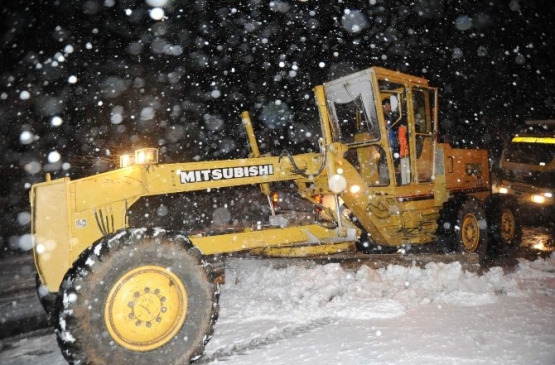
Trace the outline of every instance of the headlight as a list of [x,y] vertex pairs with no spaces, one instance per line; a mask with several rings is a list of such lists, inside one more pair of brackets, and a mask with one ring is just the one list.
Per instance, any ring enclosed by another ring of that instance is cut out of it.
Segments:
[[504,187],[500,187],[499,189],[499,193],[503,194],[507,194],[508,193],[508,189]]
[[136,164],[146,165],[157,164],[159,160],[158,149],[154,148],[146,148],[140,149],[135,151],[134,156],[128,154],[120,156],[120,167],[122,168],[130,166]]
[[121,156],[120,157],[120,167],[123,168],[128,167],[134,164],[134,156],[128,155],[130,154],[126,154]]
[[544,196],[535,194],[536,195],[532,195],[531,200],[531,201],[535,203],[542,204],[544,203],[546,198]]
[[145,149],[136,150],[135,153],[135,163],[138,164],[154,164],[158,163],[158,150],[155,148],[143,148]]

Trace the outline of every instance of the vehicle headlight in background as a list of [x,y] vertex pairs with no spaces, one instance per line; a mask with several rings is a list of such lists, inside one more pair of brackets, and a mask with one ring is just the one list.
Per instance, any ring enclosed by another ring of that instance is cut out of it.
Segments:
[[531,201],[535,203],[542,204],[544,203],[546,199],[543,195],[535,194],[531,196]]
[[508,189],[504,187],[500,187],[499,189],[499,193],[503,194],[507,194],[508,193]]

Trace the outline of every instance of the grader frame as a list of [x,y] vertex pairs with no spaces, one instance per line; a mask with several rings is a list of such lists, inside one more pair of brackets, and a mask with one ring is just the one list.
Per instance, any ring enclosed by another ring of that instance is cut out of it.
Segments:
[[[448,249],[485,256],[489,233],[495,241],[491,247],[500,251],[518,244],[521,233],[514,202],[491,194],[487,152],[482,150],[455,149],[437,139],[437,89],[429,86],[426,79],[375,67],[322,84],[314,88],[321,128],[320,151],[295,155],[285,151],[279,156],[261,155],[248,113],[241,114],[252,152],[248,158],[230,160],[174,163],[161,163],[143,157],[158,155],[154,150],[143,150],[131,166],[75,180],[67,178],[46,181],[33,186],[30,193],[35,260],[38,277],[42,302],[52,312],[59,344],[66,359],[72,363],[94,363],[179,364],[197,359],[212,334],[218,311],[217,275],[207,259],[241,251],[263,256],[318,256],[361,252],[368,255],[375,248],[407,247],[443,242]],[[182,227],[176,232],[169,228],[130,227],[129,211],[143,198],[207,191],[259,184],[261,192],[269,197],[272,183],[293,182],[298,195],[315,206],[314,220],[299,223],[273,211],[268,221],[258,226],[238,227],[229,232],[187,234],[188,227]],[[385,116],[381,109],[383,102],[391,103],[394,114]]]

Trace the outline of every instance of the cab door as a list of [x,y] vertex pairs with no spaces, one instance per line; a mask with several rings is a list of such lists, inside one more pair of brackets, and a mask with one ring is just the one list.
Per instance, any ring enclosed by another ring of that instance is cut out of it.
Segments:
[[410,141],[413,158],[411,171],[412,170],[414,174],[413,184],[426,184],[432,181],[434,174],[434,144],[436,112],[437,89],[421,87],[413,87],[411,91],[411,106],[412,112],[409,118],[412,117],[412,121],[410,131],[411,136]]
[[436,226],[437,212],[434,206],[434,139],[435,121],[436,89],[410,83],[403,80],[396,81],[389,79],[379,80],[381,102],[387,101],[391,102],[391,115],[385,118],[383,136],[387,136],[391,182],[390,187],[390,211],[395,212],[398,218],[396,226],[389,228],[389,233],[395,242],[402,243],[421,243],[434,241]]
[[[414,243],[430,242],[434,240],[438,217],[434,199],[434,165],[435,147],[434,143],[436,93],[436,89],[419,86],[410,86],[407,91],[407,126],[406,135],[403,130],[399,130],[400,160],[400,168],[407,171],[401,171],[399,185],[395,195],[397,200],[401,218],[401,226],[399,230],[402,240]],[[408,143],[408,151],[405,149]]]

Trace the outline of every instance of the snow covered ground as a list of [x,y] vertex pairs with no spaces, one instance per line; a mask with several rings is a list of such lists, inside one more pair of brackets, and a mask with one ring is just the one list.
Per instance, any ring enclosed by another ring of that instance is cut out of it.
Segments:
[[[529,261],[521,259],[514,271],[505,273],[498,266],[481,275],[463,270],[459,263],[444,264],[430,263],[424,268],[395,266],[375,270],[365,266],[355,269],[345,269],[338,264],[268,265],[276,261],[249,259],[231,259],[226,264],[226,285],[222,288],[220,317],[215,333],[200,362],[204,364],[353,364],[555,364],[555,253],[548,258]],[[4,343],[4,351],[0,352],[0,363],[4,365],[44,364],[65,365],[52,333]]]

